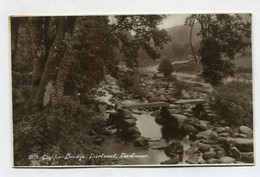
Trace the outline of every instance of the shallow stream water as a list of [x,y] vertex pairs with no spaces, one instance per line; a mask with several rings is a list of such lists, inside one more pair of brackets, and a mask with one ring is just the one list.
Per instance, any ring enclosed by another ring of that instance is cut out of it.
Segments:
[[[163,150],[151,149],[154,147],[161,147],[165,146],[170,143],[165,141],[162,136],[162,126],[155,122],[155,117],[150,115],[153,112],[147,112],[143,111],[142,114],[133,113],[133,116],[137,118],[136,125],[141,133],[141,135],[149,140],[150,147],[135,147],[132,142],[128,142],[124,140],[116,135],[109,136],[106,140],[101,146],[101,152],[105,154],[118,154],[120,164],[137,165],[153,164],[156,165],[160,164],[161,162],[170,159],[166,155]],[[105,95],[95,98],[101,102],[105,102],[114,105],[109,100],[113,96],[106,89],[106,87],[102,86],[97,90],[105,93]],[[146,158],[124,158],[128,155],[132,155],[133,153],[136,155],[144,155]],[[185,151],[190,147],[190,142],[186,141],[182,141],[183,146]],[[128,104],[134,104],[139,102],[132,100],[125,100],[124,102]],[[111,77],[109,82],[110,86],[117,83]],[[115,91],[119,90],[114,85],[113,87]],[[183,163],[187,159],[184,155]],[[108,118],[108,115],[104,116]]]

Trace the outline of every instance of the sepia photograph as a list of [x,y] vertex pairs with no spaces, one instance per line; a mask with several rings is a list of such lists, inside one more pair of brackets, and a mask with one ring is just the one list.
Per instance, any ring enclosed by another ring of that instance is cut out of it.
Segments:
[[10,16],[11,51],[12,113],[13,167],[108,167],[151,166],[199,166],[254,165],[255,161],[254,151],[252,51],[252,18],[250,13],[214,13],[192,14],[179,14],[94,15],[76,16]]

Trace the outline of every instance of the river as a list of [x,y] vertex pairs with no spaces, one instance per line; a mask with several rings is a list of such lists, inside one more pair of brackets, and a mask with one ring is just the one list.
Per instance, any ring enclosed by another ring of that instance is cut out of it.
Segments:
[[[162,126],[155,122],[155,117],[150,115],[152,112],[143,111],[142,114],[133,113],[133,116],[137,118],[136,125],[144,138],[149,139],[149,147],[143,148],[145,147],[135,147],[132,142],[125,141],[121,138],[116,135],[112,135],[107,138],[105,142],[101,146],[101,152],[105,154],[118,154],[119,157],[123,154],[127,154],[130,155],[134,153],[138,155],[147,155],[146,158],[120,158],[119,162],[120,164],[137,165],[153,164],[156,165],[160,164],[160,163],[171,158],[167,157],[163,150],[151,149],[154,147],[160,147],[164,146],[169,143],[164,140],[162,136]],[[114,105],[109,100],[113,96],[106,89],[112,87],[114,92],[118,92],[119,88],[116,84],[115,80],[109,76],[106,81],[105,85],[101,86],[98,90],[104,92],[105,94],[96,98],[99,101]],[[183,146],[186,151],[189,147],[190,142],[186,141],[182,141]],[[138,103],[138,101],[132,100],[127,100],[124,102],[131,103]],[[107,112],[105,117],[108,117],[109,112]],[[184,155],[183,164],[187,158],[186,159]]]
[[[126,141],[116,135],[109,136],[105,142],[101,146],[101,152],[107,154],[118,154],[118,156],[125,155],[130,155],[134,153],[137,155],[143,155],[147,158],[119,158],[119,164],[134,165],[157,165],[164,161],[171,159],[165,155],[164,150],[158,150],[158,147],[164,147],[169,144],[173,141],[179,141],[175,139],[165,139],[162,132],[163,127],[155,122],[155,117],[151,115],[152,111],[138,111],[132,110],[134,118],[136,116],[136,126],[140,131],[142,136],[149,140],[149,147],[135,147],[132,142]],[[116,81],[113,77],[107,76],[106,83],[97,90],[106,93],[103,95],[98,97],[97,100],[111,105],[115,105],[108,100],[114,96],[110,93],[122,92],[118,86]],[[209,84],[202,82],[198,81],[197,75],[193,74],[181,73],[173,72],[172,75],[176,76],[177,79],[184,82],[195,84],[200,84],[204,86],[205,90],[212,92],[213,88]],[[187,136],[179,142],[183,143],[182,144],[184,148],[183,160],[179,164],[185,164],[188,157],[185,153],[190,147],[191,142]],[[159,65],[150,66],[142,69],[143,71],[151,76],[159,72],[157,71]],[[140,101],[136,100],[124,100],[123,102],[129,104],[133,104],[140,103]],[[232,77],[225,79],[225,83],[231,82],[237,79]],[[171,64],[187,63],[190,61],[176,61]],[[243,82],[249,82],[252,80],[243,80]],[[109,112],[108,111],[104,117],[108,117]]]

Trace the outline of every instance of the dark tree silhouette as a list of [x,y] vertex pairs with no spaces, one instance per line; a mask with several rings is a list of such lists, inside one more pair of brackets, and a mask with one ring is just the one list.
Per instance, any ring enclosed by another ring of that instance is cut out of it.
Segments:
[[171,60],[165,59],[163,59],[158,68],[158,71],[164,74],[165,77],[167,77],[171,76],[171,74],[173,71],[173,67],[170,61]]
[[[206,82],[210,83],[213,86],[217,86],[221,84],[223,79],[229,76],[233,76],[233,65],[230,61],[235,59],[235,55],[240,52],[246,47],[251,44],[244,39],[246,38],[250,38],[251,30],[251,24],[250,20],[244,21],[240,15],[218,14],[200,14],[198,15],[192,15],[186,19],[185,24],[191,26],[191,31],[190,36],[192,36],[192,31],[194,24],[198,23],[200,26],[200,31],[197,35],[201,38],[200,46],[200,50],[195,50],[191,42],[191,46],[192,52],[195,60],[201,63],[203,68],[202,73],[201,73]],[[192,42],[192,39],[189,40]]]
[[[143,50],[153,59],[159,57],[158,49],[162,48],[164,43],[170,40],[165,30],[159,30],[157,27],[164,17],[159,15],[149,16],[136,15],[134,16],[114,16],[84,17],[31,17],[30,20],[32,35],[32,52],[33,50],[32,81],[33,85],[31,93],[33,105],[40,106],[45,106],[55,101],[57,97],[63,96],[65,91],[71,94],[75,94],[84,88],[89,88],[90,83],[97,83],[103,79],[105,69],[115,72],[114,66],[117,64],[115,60],[115,49],[118,49],[129,67],[137,66],[138,62],[139,50]],[[12,18],[13,40],[12,46],[15,55],[17,39],[16,41],[18,28],[21,21],[19,17]],[[70,76],[71,83],[66,82]],[[82,74],[87,77],[79,78]],[[69,88],[64,87],[69,86]]]

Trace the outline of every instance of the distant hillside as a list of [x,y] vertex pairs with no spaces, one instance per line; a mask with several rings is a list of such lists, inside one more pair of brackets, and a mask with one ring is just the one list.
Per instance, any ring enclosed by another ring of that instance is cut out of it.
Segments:
[[[170,35],[172,40],[171,43],[177,43],[181,45],[189,44],[190,40],[190,26],[184,25],[180,25],[182,26],[178,26],[165,29],[169,35]],[[200,42],[199,41],[199,37],[197,35],[200,29],[200,27],[197,23],[196,25],[194,25],[192,38],[193,42],[194,43]]]
[[[190,27],[185,25],[180,25],[182,26],[178,26],[165,29],[170,37],[171,37],[171,41],[164,45],[163,49],[160,51],[161,57],[162,58],[166,58],[172,60],[179,60],[186,59],[191,55],[190,42]],[[143,50],[140,50],[139,54],[140,54],[139,60],[139,64],[142,66],[147,66],[155,64],[161,61],[159,60],[154,61],[154,60],[147,56]],[[199,42],[199,38],[197,35],[200,29],[199,25],[195,25],[193,31],[192,39],[194,47],[198,46]]]
[[[165,45],[164,46],[160,53],[162,58],[168,58],[174,60],[178,59],[182,59],[186,57],[191,54],[190,43],[190,27],[185,25],[180,25],[182,26],[178,26],[165,29],[171,38],[171,41]],[[200,29],[199,25],[195,25],[193,29],[192,38],[192,42],[194,46],[198,46],[199,40],[200,40],[196,33],[198,33]]]
[[[190,27],[185,25],[180,25],[182,26],[178,26],[165,29],[170,37],[171,37],[171,41],[164,45],[163,49],[160,51],[161,57],[159,58],[166,58],[172,60],[183,60],[192,59],[192,55],[190,47]],[[252,63],[251,50],[247,48],[244,52],[244,54],[240,54],[236,55],[236,59],[232,62],[234,63],[236,67],[251,67]],[[141,50],[140,53],[139,62],[141,66],[148,66],[160,62],[160,60],[155,61],[146,55],[144,51]],[[200,27],[197,23],[197,25],[195,25],[193,29],[192,40],[193,46],[198,49],[199,48],[199,44],[200,38],[196,34],[200,31]],[[247,40],[251,40],[249,39],[244,39]]]

